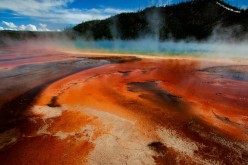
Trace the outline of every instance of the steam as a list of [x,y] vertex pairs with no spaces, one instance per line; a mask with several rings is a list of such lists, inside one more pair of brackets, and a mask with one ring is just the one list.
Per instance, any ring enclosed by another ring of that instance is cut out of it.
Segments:
[[83,51],[86,50],[97,50],[118,53],[143,54],[146,55],[158,55],[162,56],[175,55],[190,55],[207,56],[218,57],[216,56],[229,58],[230,57],[248,57],[248,42],[242,42],[236,43],[232,42],[232,43],[212,41],[201,42],[193,41],[188,42],[184,41],[178,41],[178,42],[170,40],[161,42],[153,38],[149,39],[145,39],[136,40],[128,41],[124,41],[120,40],[110,41],[105,40],[99,41],[83,41],[79,40],[73,43],[75,47]]
[[160,38],[160,33],[162,25],[162,17],[157,10],[155,10],[150,13],[146,15],[146,21],[147,19],[149,29],[151,29],[151,33],[150,31],[151,36],[149,36],[155,39],[155,40],[159,40]]
[[[47,35],[35,39],[18,41],[20,40],[12,40],[8,38],[4,38],[4,45],[9,46],[15,46],[21,44],[27,45],[27,48],[38,49],[52,49],[52,50],[61,48],[70,50],[71,49],[81,51],[89,50],[96,51],[101,51],[113,53],[126,53],[133,54],[156,55],[164,56],[173,55],[197,55],[202,56],[223,57],[229,58],[230,57],[243,57],[248,58],[248,40],[240,41],[229,41],[227,36],[224,37],[228,39],[226,41],[218,40],[218,35],[212,35],[209,40],[199,42],[195,40],[186,40],[176,41],[172,40],[160,41],[157,36],[146,37],[141,39],[133,40],[121,40],[117,39],[113,40],[108,40],[90,41],[79,39],[73,40],[65,36],[56,36],[52,37]],[[1,56],[1,50],[0,53]]]
[[[3,35],[0,36],[0,45],[8,46],[12,46],[25,43],[27,45],[31,45],[28,47],[37,48],[52,49],[56,48],[71,49],[76,49],[80,51],[89,50],[104,51],[118,53],[141,54],[166,56],[171,55],[196,55],[210,57],[225,57],[223,58],[237,57],[248,58],[248,35],[244,35],[244,29],[239,26],[235,26],[227,28],[224,28],[219,25],[216,26],[212,32],[212,34],[207,40],[199,41],[193,38],[188,38],[183,40],[177,41],[171,38],[161,41],[161,29],[166,22],[157,10],[151,10],[151,13],[147,14],[146,19],[150,30],[151,31],[145,34],[139,34],[139,38],[135,40],[120,40],[121,36],[118,27],[118,19],[113,19],[112,24],[109,25],[113,40],[100,40],[96,41],[92,40],[86,40],[79,37],[73,31],[55,32],[50,32],[36,33],[35,37],[29,36],[28,32],[18,32],[19,36],[14,39]],[[242,38],[239,40],[233,40],[237,36]]]
[[222,58],[235,58],[237,57],[248,58],[248,34],[244,35],[245,29],[239,25],[228,27],[223,27],[220,25],[216,25],[212,32],[212,35],[205,40],[200,41],[193,38],[187,38],[183,40],[174,40],[173,37],[168,37],[165,41],[161,37],[161,33],[166,30],[166,24],[165,20],[158,10],[152,10],[148,13],[146,13],[146,21],[148,25],[150,31],[144,33],[140,32],[138,39],[132,40],[120,40],[121,36],[120,32],[118,28],[118,17],[113,17],[112,23],[109,27],[113,38],[112,40],[86,40],[78,38],[70,43],[73,47],[82,51],[87,50],[94,50],[112,52],[119,53],[141,54],[166,56],[169,55],[194,55],[203,56],[211,58],[219,57]]

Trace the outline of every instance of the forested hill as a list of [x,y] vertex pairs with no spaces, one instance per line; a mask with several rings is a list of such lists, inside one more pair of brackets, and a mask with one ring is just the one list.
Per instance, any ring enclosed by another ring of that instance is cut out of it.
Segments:
[[153,7],[147,8],[141,11],[130,13],[122,13],[104,20],[96,20],[82,23],[72,28],[78,33],[78,35],[86,39],[93,39],[97,40],[102,39],[124,39],[122,40],[135,39],[145,37],[154,37],[163,40],[170,38],[178,40],[191,38],[199,40],[207,39],[214,34],[219,37],[229,36],[227,38],[240,39],[244,39],[246,34],[248,31],[248,10],[241,10],[228,4],[221,0],[195,0],[191,1],[185,2],[170,6],[162,7]]

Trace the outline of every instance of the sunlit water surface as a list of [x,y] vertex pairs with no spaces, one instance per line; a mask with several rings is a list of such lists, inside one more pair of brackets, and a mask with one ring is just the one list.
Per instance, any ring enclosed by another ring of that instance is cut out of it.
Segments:
[[245,57],[248,53],[248,48],[246,42],[238,43],[232,43],[210,42],[190,42],[180,41],[176,42],[172,41],[161,42],[154,40],[146,39],[148,40],[144,40],[132,41],[123,41],[119,40],[113,41],[108,41],[104,40],[100,41],[76,41],[71,44],[77,48],[83,50],[88,49],[104,51],[112,52],[125,53],[131,53],[149,55],[188,55],[209,55],[213,54],[215,55],[224,56]]

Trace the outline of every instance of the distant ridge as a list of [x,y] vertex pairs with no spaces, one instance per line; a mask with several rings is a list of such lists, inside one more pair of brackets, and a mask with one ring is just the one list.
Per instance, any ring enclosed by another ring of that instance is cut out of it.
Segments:
[[125,40],[136,39],[142,37],[153,37],[160,40],[173,39],[177,40],[186,39],[190,39],[203,40],[207,39],[215,34],[218,38],[241,40],[245,39],[248,31],[248,10],[242,10],[232,6],[221,0],[191,0],[193,1],[183,2],[175,5],[163,7],[150,7],[138,12],[130,13],[122,13],[104,20],[98,20],[85,22],[73,27],[73,30],[80,36],[86,39],[100,40],[101,39],[120,39]]

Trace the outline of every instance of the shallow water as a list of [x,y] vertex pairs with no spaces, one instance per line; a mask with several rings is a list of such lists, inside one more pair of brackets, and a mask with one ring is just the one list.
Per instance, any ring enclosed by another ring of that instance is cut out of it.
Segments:
[[231,43],[209,42],[190,42],[180,41],[176,42],[174,41],[170,41],[160,42],[156,40],[146,39],[141,40],[125,41],[118,40],[112,41],[101,40],[103,41],[85,41],[79,40],[72,43],[76,48],[82,50],[87,49],[107,51],[111,52],[130,53],[140,54],[157,55],[169,55],[167,54],[174,55],[202,55],[202,56],[206,55],[215,54],[228,56],[241,57],[245,57],[248,53],[248,48],[246,42],[240,43]]

